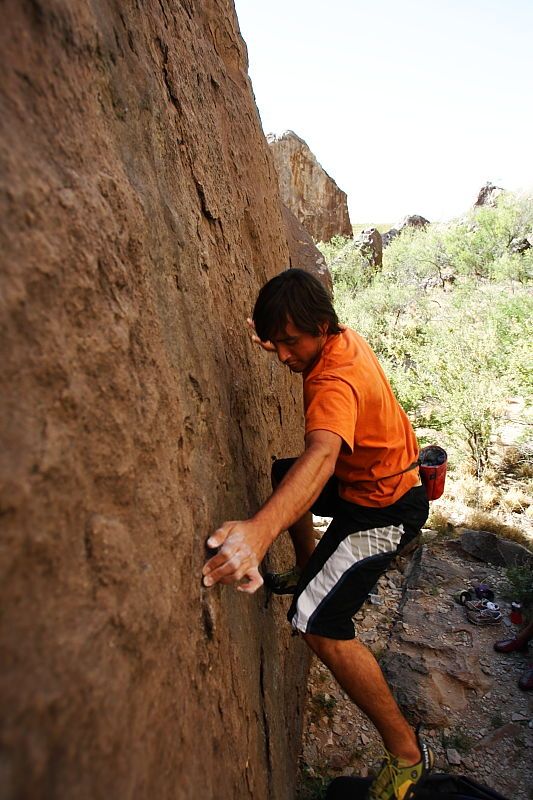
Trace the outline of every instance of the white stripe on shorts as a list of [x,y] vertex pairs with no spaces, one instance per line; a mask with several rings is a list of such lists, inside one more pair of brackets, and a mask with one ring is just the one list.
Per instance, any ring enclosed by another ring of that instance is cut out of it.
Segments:
[[377,528],[353,533],[342,540],[337,548],[325,562],[321,569],[317,574],[308,584],[297,600],[296,611],[292,619],[292,627],[302,632],[306,632],[309,619],[323,600],[341,579],[344,573],[360,561],[369,557],[394,551],[398,544],[404,531],[403,525],[397,526],[392,525],[382,528]]

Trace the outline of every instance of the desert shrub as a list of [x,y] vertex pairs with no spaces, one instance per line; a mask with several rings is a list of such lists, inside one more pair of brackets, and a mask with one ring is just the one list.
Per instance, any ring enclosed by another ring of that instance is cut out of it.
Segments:
[[521,196],[505,193],[498,198],[496,207],[484,207],[472,210],[461,220],[447,226],[443,239],[443,245],[448,255],[450,263],[458,274],[495,280],[510,279],[525,281],[532,274],[533,254],[530,250],[523,253],[515,252],[515,247],[533,232],[533,199],[528,196]]
[[334,260],[345,247],[349,243],[354,241],[349,237],[339,235],[334,237],[328,242],[318,242],[317,245],[329,266]]
[[505,574],[507,582],[507,590],[509,597],[522,603],[529,616],[533,613],[533,573],[530,568],[523,566],[510,567],[505,570]]
[[408,228],[392,241],[384,252],[384,263],[382,272],[386,281],[396,283],[400,282],[423,289],[439,286],[443,287],[450,276],[451,264],[450,257],[445,246],[445,234],[448,226],[440,225],[432,225],[422,229]]
[[513,245],[533,230],[533,204],[531,199],[503,195],[496,207],[469,212],[465,218],[446,225],[432,225],[424,229],[407,229],[385,249],[382,271],[370,271],[350,240],[339,237],[321,248],[330,267],[334,283],[334,301],[340,319],[361,333],[376,351],[400,401],[417,427],[443,431],[463,466],[480,480],[491,464],[491,443],[502,419],[507,397],[531,391],[532,342],[527,329],[533,312],[533,301],[525,286],[527,267],[533,257],[533,250],[519,254],[512,251]]

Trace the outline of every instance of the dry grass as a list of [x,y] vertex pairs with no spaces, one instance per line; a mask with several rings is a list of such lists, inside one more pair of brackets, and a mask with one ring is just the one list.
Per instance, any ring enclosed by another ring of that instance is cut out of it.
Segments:
[[[506,430],[505,445],[496,437],[490,453],[490,463],[486,466],[481,479],[471,472],[468,463],[459,457],[451,460],[456,468],[447,477],[445,495],[433,504],[427,525],[443,536],[452,537],[455,531],[462,528],[489,531],[525,546],[533,552],[533,440],[521,441],[518,435],[510,444],[513,431]],[[513,403],[513,416],[517,414],[516,403]],[[527,418],[523,414],[523,423],[527,424]],[[520,434],[520,427],[515,426]]]
[[517,445],[508,446],[502,459],[500,467],[500,472],[508,476],[511,476],[519,480],[529,480],[533,478],[533,448],[527,444]]
[[455,528],[453,524],[450,522],[448,512],[440,506],[435,506],[430,510],[430,514],[426,526],[427,527],[435,531],[441,535],[452,536],[453,538]]
[[427,525],[440,534],[448,537],[453,536],[456,529],[463,528],[489,531],[527,547],[533,550],[533,530],[531,523],[533,516],[533,502],[527,481],[513,481],[509,486],[509,481],[498,483],[498,476],[496,472],[487,472],[482,481],[469,474],[447,481],[446,493],[443,498],[432,505],[429,519]]
[[532,493],[531,491],[528,492],[524,486],[516,485],[517,486],[512,486],[501,494],[500,503],[504,511],[519,514],[528,512],[531,507],[533,502]]
[[465,509],[461,517],[460,524],[449,521],[455,517],[457,512],[453,512],[442,506],[433,509],[430,514],[427,526],[438,533],[449,538],[454,536],[456,531],[462,528],[487,531],[520,544],[533,551],[533,541],[521,527],[506,522],[496,513],[492,513],[476,509]]

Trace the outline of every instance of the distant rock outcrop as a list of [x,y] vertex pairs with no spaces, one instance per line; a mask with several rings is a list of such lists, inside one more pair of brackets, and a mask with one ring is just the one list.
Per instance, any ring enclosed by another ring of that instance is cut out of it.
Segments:
[[[2,111],[0,118],[0,364],[0,611],[0,796],[6,800],[243,798],[287,800],[293,797],[308,664],[306,644],[291,636],[282,603],[270,602],[262,590],[252,598],[225,585],[209,590],[200,585],[206,538],[222,521],[250,516],[270,494],[270,459],[302,450],[301,380],[252,346],[244,326],[260,286],[289,260],[273,164],[251,92],[246,56],[232,2],[71,0],[6,0],[0,32]],[[285,544],[279,540],[268,560],[282,562]]]
[[332,291],[332,278],[324,257],[315,244],[311,236],[291,211],[282,203],[282,214],[285,225],[289,250],[291,268],[300,268],[310,273],[320,280],[331,295]]
[[409,215],[405,217],[394,227],[382,235],[382,247],[386,248],[394,238],[396,238],[403,231],[409,228],[422,229],[426,227],[431,222],[421,215],[414,214],[416,215]]
[[286,131],[280,137],[270,133],[267,138],[275,162],[281,198],[284,203],[316,241],[329,241],[334,235],[352,236],[352,232],[347,205],[347,196],[321,166],[305,142],[292,131]]
[[431,222],[419,214],[415,214],[413,215],[409,215],[403,218],[403,220],[398,224],[397,228],[399,232],[403,231],[407,228],[425,228]]
[[474,204],[474,208],[481,207],[493,207],[496,205],[497,199],[504,191],[501,187],[497,187],[496,185],[489,181],[479,191],[477,199]]

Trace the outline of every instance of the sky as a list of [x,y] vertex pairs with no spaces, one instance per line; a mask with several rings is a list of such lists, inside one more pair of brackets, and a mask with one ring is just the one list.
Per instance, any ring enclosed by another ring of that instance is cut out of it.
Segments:
[[347,193],[351,222],[395,223],[408,214],[421,214],[434,222],[458,216],[473,204],[480,188],[489,180],[509,190],[533,190],[533,0],[267,0],[235,0],[241,33],[247,45],[252,85],[265,133],[293,130],[307,143],[323,167]]

